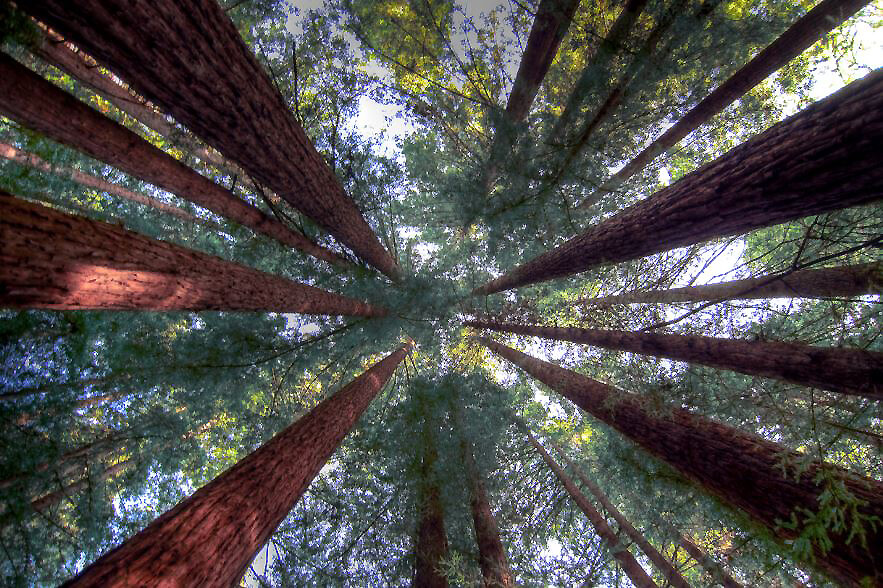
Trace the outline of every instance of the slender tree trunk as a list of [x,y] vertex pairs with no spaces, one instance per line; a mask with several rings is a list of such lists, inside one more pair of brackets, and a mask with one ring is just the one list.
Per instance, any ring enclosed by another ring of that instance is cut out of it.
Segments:
[[482,572],[483,586],[487,588],[513,587],[515,582],[508,563],[508,559],[500,537],[499,529],[491,509],[483,477],[474,458],[473,446],[465,436],[458,407],[453,402],[450,409],[459,433],[460,449],[469,485],[470,503],[479,555],[479,561]]
[[871,0],[823,0],[796,22],[778,38],[694,107],[673,126],[643,150],[621,170],[601,186],[597,192],[588,198],[582,207],[590,205],[598,200],[604,193],[615,190],[626,180],[638,172],[659,155],[676,144],[690,133],[722,111],[774,72],[779,69],[868,4]]
[[[78,493],[89,487],[94,481],[87,476],[56,491],[52,492],[32,501],[31,506],[36,512],[42,512],[57,504],[64,498]],[[125,460],[111,466],[107,467],[99,474],[97,479],[101,481],[106,481],[123,473],[134,464],[129,460]]]
[[525,427],[524,430],[530,443],[537,451],[565,488],[570,496],[584,513],[597,533],[607,544],[613,557],[617,560],[633,584],[639,588],[649,588],[658,586],[624,546],[601,514],[582,493],[571,479]]
[[599,265],[625,261],[718,237],[734,235],[804,217],[873,202],[883,197],[883,166],[879,165],[876,149],[883,141],[883,69],[875,71],[728,152],[723,156],[549,252],[543,254],[476,289],[474,294],[488,294],[578,273]]
[[[853,474],[834,465],[816,462],[807,465],[805,457],[781,445],[675,407],[647,407],[640,397],[527,355],[489,339],[480,337],[480,341],[494,352],[518,366],[598,419],[607,424],[730,506],[742,511],[780,540],[793,540],[802,531],[808,514],[818,512],[824,487],[817,484],[816,478],[831,479],[858,499],[857,516],[883,518],[883,482]],[[883,526],[872,528],[865,520],[858,523],[864,525],[866,543],[854,536],[847,544],[848,532],[828,530],[832,545],[827,551],[814,544],[815,565],[843,585],[854,586],[883,581],[883,563],[876,554],[876,546],[883,544]],[[798,516],[796,529],[785,528],[781,523],[792,520],[792,516]],[[847,527],[854,522],[847,514]]]
[[671,586],[675,586],[679,588],[690,588],[690,586],[679,572],[666,557],[655,548],[628,520],[613,504],[599,486],[589,479],[586,475],[564,452],[557,444],[552,443],[553,447],[576,475],[583,485],[587,487],[608,514],[614,519],[621,530],[638,546]]
[[246,310],[367,316],[382,316],[387,311],[365,303],[168,243],[154,240],[113,225],[70,215],[20,200],[0,191],[0,242],[4,243],[0,256],[0,307],[15,308],[165,310]]
[[434,470],[438,457],[434,433],[427,411],[424,415],[423,436],[423,453],[421,460],[417,499],[418,522],[415,546],[415,573],[412,583],[413,588],[447,588],[448,584],[447,578],[442,572],[441,563],[448,553],[448,546],[444,523],[444,514],[438,480]]
[[710,301],[722,301],[739,299],[800,298],[845,298],[866,295],[883,295],[883,262],[872,262],[850,266],[799,270],[779,276],[769,275],[720,283],[663,290],[637,291],[603,297],[581,299],[580,303],[597,307],[605,307],[618,304],[643,303],[676,303]]
[[[523,55],[510,93],[505,111],[505,121],[509,126],[518,125],[526,119],[534,100],[573,18],[580,0],[542,0],[539,4]],[[513,146],[516,136],[514,129],[497,129],[491,149],[490,158],[485,168],[484,187],[487,193],[499,176],[501,164]]]
[[592,329],[569,327],[564,328],[475,321],[467,321],[469,326],[544,338],[598,346],[605,348],[661,357],[790,382],[796,384],[875,399],[883,401],[883,353],[854,348],[828,348],[776,341],[748,341],[709,337]]
[[145,529],[115,549],[100,558],[64,586],[89,586],[104,587],[146,585],[230,586],[237,582],[256,553],[266,542],[403,359],[408,351],[407,345],[383,359],[262,446],[153,522]]
[[158,0],[134,4],[126,0],[85,0],[73,5],[63,0],[35,0],[20,7],[68,38],[214,148],[246,170],[251,177],[264,184],[352,249],[357,255],[390,277],[398,277],[398,267],[372,230],[297,122],[266,72],[243,41],[233,24],[215,0]]
[[26,68],[7,55],[0,53],[0,111],[21,124],[157,186],[269,237],[321,259],[339,265],[348,263],[336,254],[317,245],[198,173],[154,146],[134,133],[78,100]]

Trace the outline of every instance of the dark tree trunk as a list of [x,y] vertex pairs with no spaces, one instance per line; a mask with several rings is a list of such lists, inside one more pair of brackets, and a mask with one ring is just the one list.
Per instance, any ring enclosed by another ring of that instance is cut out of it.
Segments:
[[262,234],[321,259],[340,265],[346,262],[336,254],[317,245],[198,173],[159,149],[129,130],[98,112],[29,70],[5,54],[0,54],[0,111],[23,125],[135,176]]
[[[858,500],[857,513],[864,517],[883,517],[883,482],[853,474],[834,465],[815,462],[807,466],[805,457],[783,446],[676,407],[647,407],[640,397],[527,355],[489,339],[480,337],[479,341],[637,444],[728,505],[742,511],[780,540],[793,540],[801,532],[807,513],[818,513],[821,493],[826,489],[816,483],[817,476],[832,478]],[[883,582],[883,563],[877,555],[875,546],[883,545],[883,526],[862,522],[866,535],[866,544],[855,537],[847,544],[847,533],[828,530],[832,545],[826,552],[814,544],[816,565],[838,582],[851,586]],[[792,520],[792,514],[799,517],[797,530],[784,527],[779,523]]]
[[590,329],[571,327],[550,327],[474,321],[467,321],[468,326],[591,345],[640,354],[656,356],[790,382],[800,385],[883,400],[883,353],[854,348],[829,348],[775,341],[749,341],[697,336]]
[[269,538],[406,355],[408,348],[403,347],[376,364],[269,441],[159,518],[138,534],[100,558],[64,586],[95,587],[165,585],[232,586],[239,580],[254,555]]
[[712,284],[652,291],[635,291],[617,295],[583,299],[581,303],[597,307],[634,303],[676,303],[710,301],[722,301],[739,299],[800,298],[845,298],[866,295],[883,295],[883,265],[880,261],[849,266],[799,270],[779,276],[771,275]]
[[628,520],[613,504],[599,486],[589,479],[586,475],[563,451],[560,447],[553,443],[553,447],[576,474],[581,483],[592,493],[603,508],[616,522],[619,527],[644,553],[666,580],[669,585],[681,588],[691,588],[680,573],[665,556],[660,553]]
[[525,263],[483,286],[475,289],[474,294],[488,294],[578,273],[602,264],[621,262],[719,237],[738,234],[808,216],[873,202],[883,197],[883,169],[876,154],[878,145],[883,144],[883,70],[876,70],[829,97],[812,105],[680,180],[556,248]]
[[247,310],[365,316],[383,316],[386,311],[363,302],[299,283],[162,241],[157,241],[113,225],[67,214],[20,200],[0,191],[0,242],[4,243],[0,256],[0,307],[15,308],[158,310]]
[[620,541],[616,534],[610,527],[605,519],[601,514],[582,493],[571,479],[525,427],[524,431],[527,435],[530,443],[537,451],[565,488],[570,496],[584,513],[597,533],[607,544],[613,557],[617,560],[635,587],[649,588],[658,586]]
[[352,200],[344,192],[338,180],[296,121],[276,88],[220,6],[215,0],[156,0],[149,2],[90,0],[73,3],[55,0],[37,0],[22,4],[21,8],[52,27],[84,50],[206,142],[323,227],[370,264],[392,278],[399,275],[395,260],[386,252]]
[[722,111],[774,72],[779,69],[868,4],[871,0],[823,0],[794,24],[778,38],[694,107],[673,126],[643,150],[621,170],[604,183],[595,194],[586,201],[585,206],[594,203],[605,192],[613,191],[629,178],[638,172],[659,155],[676,144],[690,133]]
[[423,453],[421,457],[420,472],[418,483],[417,502],[418,525],[415,546],[415,573],[412,583],[413,588],[447,588],[448,584],[447,578],[442,572],[441,561],[449,554],[444,522],[444,514],[438,479],[435,472],[435,467],[438,457],[435,441],[435,431],[430,419],[432,418],[427,411],[424,415],[423,434]]

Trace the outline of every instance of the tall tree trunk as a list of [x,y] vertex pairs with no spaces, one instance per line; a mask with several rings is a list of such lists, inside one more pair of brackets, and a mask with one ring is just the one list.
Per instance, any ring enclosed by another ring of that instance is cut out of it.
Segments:
[[592,204],[607,192],[614,191],[626,180],[638,172],[659,155],[676,144],[690,133],[722,111],[762,81],[819,40],[868,4],[871,0],[823,0],[796,22],[778,38],[694,107],[661,136],[643,150],[622,169],[615,174],[584,202],[582,208]]
[[597,307],[634,303],[674,303],[744,299],[791,298],[833,298],[883,294],[883,262],[870,262],[869,263],[838,267],[799,270],[781,275],[768,275],[719,283],[662,290],[636,291],[596,298],[584,298],[580,303]]
[[246,310],[367,316],[383,316],[387,311],[365,303],[168,243],[154,240],[113,225],[67,214],[20,200],[0,190],[0,240],[4,244],[0,256],[0,307],[17,308],[165,310]]
[[103,587],[145,585],[230,586],[237,582],[253,557],[288,513],[408,352],[405,346],[383,359],[255,451],[160,517],[139,533],[99,559],[64,586],[90,586]]
[[574,327],[551,327],[475,321],[467,321],[469,326],[550,339],[599,346],[605,348],[661,357],[735,371],[740,373],[772,378],[810,387],[883,400],[883,353],[854,348],[818,347],[801,344],[775,341],[749,341],[710,337],[578,328]]
[[[489,339],[478,337],[479,341],[497,354],[513,363],[590,414],[613,428],[730,506],[742,511],[780,540],[793,540],[803,529],[808,513],[818,513],[824,487],[817,484],[816,479],[829,479],[857,498],[855,516],[883,518],[883,482],[853,474],[834,465],[816,462],[806,465],[806,457],[778,444],[676,407],[647,407],[640,397],[530,356]],[[834,579],[844,585],[855,586],[883,581],[883,563],[874,551],[883,543],[883,526],[858,522],[847,515],[846,527],[855,522],[864,525],[866,544],[855,536],[847,543],[848,531],[828,529],[832,545],[827,551],[814,544],[815,564]],[[780,523],[792,520],[792,516],[797,516],[797,529],[787,528]]]
[[883,197],[883,170],[876,155],[876,146],[883,143],[883,69],[879,69],[735,148],[714,161],[576,237],[474,290],[474,294],[488,294],[578,273],[602,264],[620,262],[718,237],[738,234],[800,218],[876,201]]
[[[523,55],[508,100],[504,114],[507,125],[512,126],[522,123],[525,119],[563,39],[566,34],[578,6],[580,0],[542,0],[539,4]],[[484,189],[487,193],[499,176],[501,163],[510,151],[516,139],[515,129],[498,128],[495,134],[483,182]]]
[[21,9],[43,21],[84,50],[214,148],[233,161],[351,248],[357,255],[390,277],[398,277],[398,267],[372,230],[297,122],[265,71],[243,41],[233,24],[215,0],[159,0],[134,4],[126,0],[84,0],[75,5],[59,0],[37,0],[22,4]]
[[508,559],[500,537],[499,530],[491,509],[483,477],[475,460],[473,447],[465,435],[458,405],[451,403],[451,413],[458,431],[461,454],[469,485],[471,511],[479,554],[479,562],[482,573],[484,588],[514,587],[515,582],[508,563]]
[[530,443],[537,451],[565,488],[570,496],[584,513],[597,533],[607,544],[613,557],[617,560],[635,587],[649,588],[658,586],[621,542],[602,515],[579,489],[573,481],[545,450],[526,428],[518,423],[527,436]]
[[415,573],[412,583],[413,588],[447,588],[448,584],[447,578],[442,572],[441,563],[448,553],[448,546],[444,523],[444,514],[438,479],[434,470],[438,457],[435,441],[435,431],[430,420],[429,412],[424,410],[424,420],[422,437],[423,443],[417,497],[418,526],[415,547]]
[[198,173],[154,146],[134,133],[78,100],[26,68],[7,55],[0,53],[0,111],[23,125],[87,154],[251,229],[321,259],[339,265],[347,263],[336,254],[317,245]]

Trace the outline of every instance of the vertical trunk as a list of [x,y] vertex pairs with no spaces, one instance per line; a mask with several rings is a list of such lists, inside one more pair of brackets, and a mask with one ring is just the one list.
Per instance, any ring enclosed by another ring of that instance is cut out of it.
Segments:
[[744,299],[791,298],[833,298],[883,294],[883,262],[871,262],[849,266],[799,270],[781,275],[769,275],[720,283],[652,291],[635,291],[617,295],[582,299],[581,303],[597,307],[634,303],[674,303]]
[[588,198],[586,205],[594,202],[605,192],[613,191],[626,180],[637,173],[660,154],[673,146],[690,133],[722,111],[762,81],[812,45],[868,4],[870,0],[823,0],[796,22],[769,46],[757,55],[686,114],[678,122],[642,151],[622,169],[601,186],[596,194]]
[[0,111],[23,125],[135,176],[262,234],[321,259],[339,265],[346,262],[336,254],[317,245],[193,170],[124,127],[68,94],[20,64],[6,54],[0,54]]
[[[803,456],[780,445],[676,407],[647,409],[640,397],[532,357],[486,338],[479,338],[489,349],[518,366],[595,417],[607,424],[730,506],[744,512],[780,540],[793,540],[803,529],[808,513],[818,513],[823,489],[815,481],[818,476],[832,478],[859,501],[855,516],[883,518],[883,482],[853,474],[834,465],[816,462],[806,466]],[[827,550],[813,544],[816,565],[841,584],[852,586],[883,581],[883,565],[872,546],[883,544],[883,526],[872,528],[866,522],[847,520],[847,527],[854,522],[864,525],[866,544],[855,536],[847,543],[847,532],[830,529],[827,534],[833,544]],[[785,528],[779,523],[792,520],[792,516],[798,516],[796,529]]]
[[467,321],[469,326],[544,338],[592,345],[605,348],[684,361],[742,373],[781,380],[801,385],[874,399],[883,400],[883,353],[854,348],[828,348],[776,341],[749,341],[697,336],[590,329],[570,327],[566,328],[473,321]]
[[644,588],[658,587],[655,583],[625,547],[621,543],[602,515],[580,491],[575,484],[526,428],[524,430],[531,444],[541,456],[591,523],[596,532],[607,544],[613,556],[619,563],[635,587]]
[[690,588],[690,586],[671,562],[656,549],[625,517],[612,503],[597,484],[590,480],[586,475],[563,451],[560,447],[553,443],[554,448],[575,473],[584,486],[588,488],[608,514],[614,519],[621,530],[638,546],[671,586],[675,586],[679,588]]
[[507,588],[515,585],[514,578],[509,567],[506,553],[501,540],[498,526],[491,510],[484,481],[475,459],[472,445],[465,436],[458,407],[452,403],[451,410],[459,435],[461,453],[469,485],[470,503],[479,554],[479,561],[483,578],[483,586],[487,588]]
[[84,50],[206,142],[323,227],[371,265],[391,277],[398,276],[398,266],[379,241],[353,201],[344,192],[338,180],[296,121],[268,75],[242,40],[231,20],[214,0],[159,0],[134,4],[128,1],[87,0],[74,5],[60,0],[40,0],[22,4],[21,8],[51,26]]
[[247,310],[368,316],[382,316],[386,311],[365,303],[168,243],[147,238],[117,226],[67,214],[20,200],[0,191],[0,235],[3,245],[0,260],[0,306],[15,308],[165,310]]
[[413,588],[447,588],[448,584],[446,576],[442,573],[441,562],[448,554],[448,546],[444,523],[444,515],[438,480],[434,470],[438,456],[435,443],[434,430],[428,412],[425,412],[422,438],[423,442],[417,498],[418,523],[415,547],[415,573],[412,583]]
[[403,347],[379,362],[266,443],[152,523],[144,530],[102,557],[65,585],[81,587],[90,586],[174,585],[231,586],[239,579],[250,561],[288,513],[405,356],[409,348]]
[[875,154],[877,145],[883,144],[883,70],[876,70],[829,97],[816,103],[730,151],[714,161],[556,248],[529,261],[475,290],[474,294],[488,294],[578,273],[602,264],[620,262],[714,238],[737,234],[808,216],[873,202],[883,197],[883,170]]

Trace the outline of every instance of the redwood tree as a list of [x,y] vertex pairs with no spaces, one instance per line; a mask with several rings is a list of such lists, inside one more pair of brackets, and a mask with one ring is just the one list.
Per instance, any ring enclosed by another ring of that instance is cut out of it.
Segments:
[[436,432],[429,411],[424,410],[422,437],[422,454],[420,458],[419,475],[417,491],[417,517],[418,521],[414,546],[415,556],[414,577],[412,583],[413,588],[447,588],[448,582],[440,563],[449,553],[444,521],[444,514],[439,483],[435,470],[438,455],[435,437]]
[[377,363],[283,431],[118,547],[100,558],[75,578],[67,582],[66,586],[198,585],[229,586],[237,582],[253,557],[288,513],[409,351],[407,345]]

